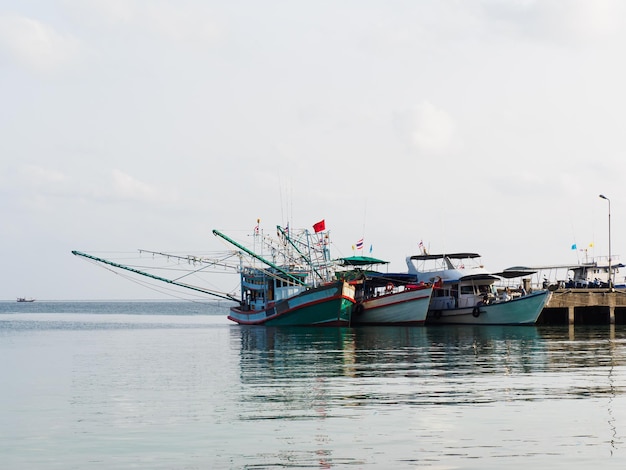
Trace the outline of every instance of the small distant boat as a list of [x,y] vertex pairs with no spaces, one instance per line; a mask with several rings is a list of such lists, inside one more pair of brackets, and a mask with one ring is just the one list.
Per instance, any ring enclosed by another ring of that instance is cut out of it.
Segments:
[[426,319],[433,288],[432,284],[416,283],[416,276],[403,273],[385,273],[371,270],[376,265],[389,263],[375,258],[361,256],[355,256],[338,259],[342,266],[354,268],[337,274],[347,280],[356,288],[355,298],[356,302],[353,308],[352,325],[423,325]]
[[435,283],[435,289],[432,295],[426,324],[514,325],[534,325],[550,298],[551,292],[546,289],[527,293],[523,288],[513,291],[508,288],[498,288],[497,283],[504,278],[518,277],[516,273],[504,273],[494,274],[486,270],[480,262],[480,255],[475,253],[423,254],[411,256],[406,259],[410,274],[416,274],[418,281]]
[[33,302],[36,300],[33,298],[18,297],[17,300],[17,302]]

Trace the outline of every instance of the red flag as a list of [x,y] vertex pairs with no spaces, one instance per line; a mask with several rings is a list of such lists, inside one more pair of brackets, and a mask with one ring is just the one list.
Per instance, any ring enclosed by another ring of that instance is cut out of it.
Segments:
[[325,220],[321,220],[320,222],[314,224],[313,227],[313,228],[316,234],[317,233],[325,230]]

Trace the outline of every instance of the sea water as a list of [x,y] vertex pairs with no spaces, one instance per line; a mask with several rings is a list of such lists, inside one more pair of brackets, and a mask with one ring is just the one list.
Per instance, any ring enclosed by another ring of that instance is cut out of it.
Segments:
[[403,468],[448,469],[552,468],[623,468],[626,462],[626,326],[533,327],[447,327],[271,328],[238,326],[228,322],[224,305],[171,302],[36,302],[32,303],[0,302],[0,467],[4,469],[138,469]]

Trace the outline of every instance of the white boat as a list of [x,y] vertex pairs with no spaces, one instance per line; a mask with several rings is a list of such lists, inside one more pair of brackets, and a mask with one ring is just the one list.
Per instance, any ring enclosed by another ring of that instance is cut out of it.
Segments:
[[18,297],[17,300],[17,302],[33,302],[36,300],[33,298]]
[[338,277],[348,280],[356,289],[355,297],[356,303],[353,307],[351,323],[355,325],[421,325],[425,323],[433,288],[432,284],[415,282],[415,276],[404,273],[385,273],[372,270],[375,265],[387,264],[387,262],[375,258],[360,256],[339,259],[342,266],[352,269],[338,273]]
[[514,290],[507,287],[497,287],[504,277],[503,273],[495,274],[485,269],[481,262],[480,254],[473,253],[432,254],[425,253],[407,257],[408,273],[416,276],[417,282],[434,283],[435,287],[431,298],[426,324],[512,325],[534,325],[550,297],[550,293],[547,289],[527,293],[522,286]]

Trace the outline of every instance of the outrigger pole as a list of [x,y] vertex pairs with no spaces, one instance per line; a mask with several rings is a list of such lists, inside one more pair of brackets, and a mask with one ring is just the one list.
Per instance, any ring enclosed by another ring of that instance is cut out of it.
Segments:
[[246,253],[255,258],[274,269],[275,269],[286,276],[297,284],[304,286],[307,284],[291,274],[273,263],[263,258],[242,245],[223,234],[217,230],[212,231],[213,234],[222,238],[235,246]]
[[74,250],[73,249],[72,254],[89,259],[124,270],[129,271],[144,276],[170,284],[182,287],[218,297],[227,300],[238,302],[241,300],[227,294],[220,294],[204,289],[158,276],[126,266]]

